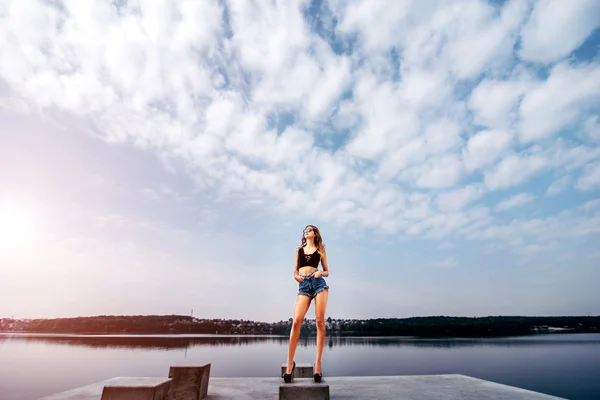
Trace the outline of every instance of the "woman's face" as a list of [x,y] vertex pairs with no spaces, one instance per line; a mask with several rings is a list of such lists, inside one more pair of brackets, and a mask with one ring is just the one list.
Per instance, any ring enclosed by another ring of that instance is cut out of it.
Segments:
[[312,227],[309,226],[305,228],[304,233],[305,238],[309,239],[310,238],[314,238],[315,235],[314,230]]

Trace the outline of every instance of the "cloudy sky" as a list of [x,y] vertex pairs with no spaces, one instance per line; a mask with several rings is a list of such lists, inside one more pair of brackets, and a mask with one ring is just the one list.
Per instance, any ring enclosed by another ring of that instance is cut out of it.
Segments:
[[320,227],[328,251],[330,296],[327,315],[333,318],[404,317],[430,315],[599,315],[600,306],[600,105],[600,2],[594,0],[512,1],[279,1],[3,0],[0,7],[0,316],[21,318],[82,316],[105,314],[191,314],[203,318],[238,318],[276,322],[291,317],[298,285],[293,279],[294,250],[307,223]]

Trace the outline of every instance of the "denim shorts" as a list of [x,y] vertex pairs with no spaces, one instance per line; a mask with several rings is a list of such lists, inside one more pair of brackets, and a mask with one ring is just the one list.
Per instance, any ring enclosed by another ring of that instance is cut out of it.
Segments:
[[304,278],[299,284],[299,288],[298,295],[306,295],[313,298],[319,293],[325,289],[330,289],[323,277],[316,278],[313,276],[314,272],[309,275],[299,275]]

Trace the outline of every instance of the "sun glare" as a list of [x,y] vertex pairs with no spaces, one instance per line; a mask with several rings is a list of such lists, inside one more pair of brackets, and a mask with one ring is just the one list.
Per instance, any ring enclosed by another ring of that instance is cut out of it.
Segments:
[[25,207],[0,203],[0,253],[17,253],[30,250],[35,245],[37,229],[33,212]]

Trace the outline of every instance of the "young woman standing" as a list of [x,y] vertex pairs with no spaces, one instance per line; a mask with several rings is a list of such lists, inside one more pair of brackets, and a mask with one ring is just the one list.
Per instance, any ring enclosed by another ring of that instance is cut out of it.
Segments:
[[[329,273],[325,249],[318,227],[309,224],[304,230],[300,247],[296,248],[294,272],[294,279],[299,282],[298,294],[294,310],[293,322],[290,337],[286,371],[283,376],[285,382],[290,384],[295,366],[294,357],[303,320],[313,298],[315,299],[315,308],[317,332],[317,341],[316,358],[314,366],[314,382],[321,382],[322,374],[321,362],[326,333],[325,328],[325,314],[328,297],[328,291],[329,287],[323,277],[328,277]],[[317,269],[320,261],[323,270]]]

